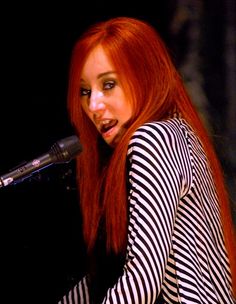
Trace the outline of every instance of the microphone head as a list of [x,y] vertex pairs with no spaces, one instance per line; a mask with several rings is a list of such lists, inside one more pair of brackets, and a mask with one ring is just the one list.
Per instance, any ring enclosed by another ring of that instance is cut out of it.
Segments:
[[50,150],[50,154],[52,158],[54,163],[61,163],[68,162],[74,158],[80,153],[82,152],[82,146],[80,142],[78,137],[75,135],[73,135],[66,138],[60,140],[53,144],[53,145]]

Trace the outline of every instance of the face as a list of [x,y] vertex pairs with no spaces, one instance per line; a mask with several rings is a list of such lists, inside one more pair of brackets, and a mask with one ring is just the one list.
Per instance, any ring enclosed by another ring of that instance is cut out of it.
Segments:
[[103,50],[102,47],[98,46],[89,55],[84,65],[81,76],[80,95],[83,110],[92,121],[103,138],[109,146],[115,146],[119,141],[125,131],[125,123],[131,118],[132,112],[131,106],[125,96],[125,94],[120,84],[118,75]]

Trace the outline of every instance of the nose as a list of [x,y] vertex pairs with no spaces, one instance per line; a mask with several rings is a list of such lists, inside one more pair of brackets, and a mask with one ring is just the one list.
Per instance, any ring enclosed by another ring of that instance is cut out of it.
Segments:
[[91,113],[92,112],[96,114],[102,112],[105,108],[105,106],[103,98],[104,97],[102,92],[100,91],[93,90],[91,93],[89,105],[89,109]]

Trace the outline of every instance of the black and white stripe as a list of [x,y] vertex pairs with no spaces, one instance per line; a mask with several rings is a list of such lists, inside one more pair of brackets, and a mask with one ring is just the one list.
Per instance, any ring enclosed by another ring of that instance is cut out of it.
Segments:
[[[231,279],[229,273],[228,259],[225,250],[223,236],[221,228],[220,215],[217,197],[210,170],[206,161],[206,157],[200,143],[188,125],[181,119],[175,118],[167,121],[148,123],[139,128],[131,139],[127,155],[130,167],[128,179],[130,184],[129,199],[129,216],[127,256],[122,275],[113,287],[108,290],[103,303],[128,303],[143,304],[154,303],[161,291],[165,303],[182,303],[227,304],[234,303],[231,293]],[[58,304],[79,303],[89,303],[89,299],[85,279],[83,279]]]

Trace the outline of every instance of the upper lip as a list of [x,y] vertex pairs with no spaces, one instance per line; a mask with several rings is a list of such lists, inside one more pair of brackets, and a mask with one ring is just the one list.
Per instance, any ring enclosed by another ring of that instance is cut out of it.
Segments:
[[99,130],[101,131],[101,129],[103,125],[108,123],[113,120],[115,119],[109,118],[104,118],[102,119],[95,119],[95,122]]

